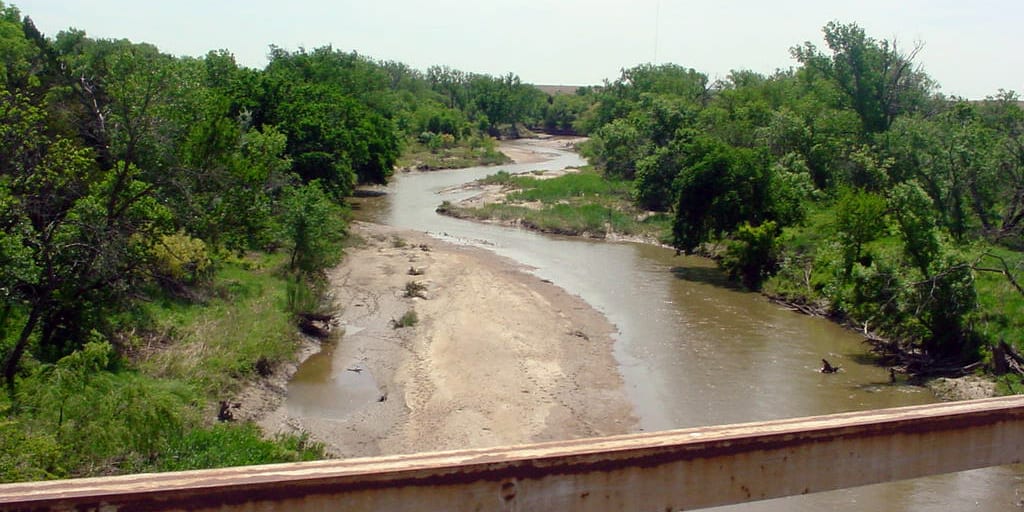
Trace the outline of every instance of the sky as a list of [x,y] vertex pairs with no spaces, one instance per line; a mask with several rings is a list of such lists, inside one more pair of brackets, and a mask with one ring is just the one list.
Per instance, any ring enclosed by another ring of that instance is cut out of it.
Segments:
[[807,40],[824,49],[821,29],[828,21],[856,22],[873,38],[894,40],[909,52],[918,41],[925,44],[917,60],[947,95],[979,99],[1005,89],[1024,93],[1024,0],[865,0],[841,2],[825,0],[635,0],[524,0],[493,2],[485,0],[336,0],[185,0],[163,1],[123,0],[3,0],[31,17],[42,32],[50,37],[72,26],[95,38],[122,38],[154,44],[167,54],[199,56],[213,49],[228,49],[243,66],[262,68],[271,44],[290,50],[328,45],[377,59],[401,61],[421,71],[432,65],[445,65],[468,72],[495,74],[515,73],[527,83],[558,85],[590,85],[617,78],[621,69],[644,63],[673,63],[696,69],[714,80],[726,77],[731,70],[747,69],[767,74],[796,65],[788,49]]

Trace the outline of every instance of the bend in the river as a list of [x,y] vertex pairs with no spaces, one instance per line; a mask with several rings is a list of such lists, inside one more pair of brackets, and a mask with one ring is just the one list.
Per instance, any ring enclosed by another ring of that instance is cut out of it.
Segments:
[[[664,248],[628,243],[612,243],[539,234],[512,228],[450,218],[433,213],[442,200],[459,201],[474,191],[439,192],[502,170],[512,173],[577,166],[586,163],[575,153],[536,145],[535,150],[551,154],[546,162],[407,174],[397,177],[384,197],[364,199],[357,204],[360,219],[426,232],[445,240],[482,246],[534,268],[535,273],[587,301],[606,315],[619,330],[615,350],[626,389],[645,430],[753,421],[927,403],[937,400],[926,388],[890,383],[887,371],[871,363],[860,337],[828,321],[796,314],[730,284],[708,259],[678,256]],[[1018,469],[992,468],[983,470],[746,505],[736,510],[891,510],[895,511],[1006,510],[1017,501]],[[844,369],[828,376],[818,371],[823,357]]]

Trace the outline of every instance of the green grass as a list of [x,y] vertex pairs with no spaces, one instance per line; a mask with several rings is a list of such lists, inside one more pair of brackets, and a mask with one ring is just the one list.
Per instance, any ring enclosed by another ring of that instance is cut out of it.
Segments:
[[397,320],[393,319],[392,322],[392,326],[394,329],[398,329],[415,326],[419,322],[418,315],[415,310],[409,310],[398,319]]
[[160,471],[180,471],[198,468],[213,468],[317,460],[325,457],[322,444],[310,442],[307,436],[279,436],[271,440],[264,439],[258,427],[252,424],[234,424],[220,423],[207,428],[195,429],[169,443],[165,453],[154,465],[154,469]]
[[[1024,295],[1017,291],[1005,276],[990,272],[977,272],[975,280],[979,303],[978,317],[975,327],[981,335],[993,344],[1004,340],[1019,351],[1024,351]],[[1024,253],[1016,252],[1001,247],[986,247],[987,251],[1005,260],[1018,283],[1024,286]],[[1002,264],[996,260],[988,258],[980,260],[979,266],[987,268],[1002,269]]]
[[509,195],[508,200],[513,201],[538,201],[548,204],[564,201],[595,202],[614,200],[629,200],[631,185],[624,181],[610,181],[593,171],[573,173],[550,179],[538,179],[527,177],[515,178],[514,183],[521,189]]
[[257,362],[261,360],[272,363],[287,359],[295,352],[296,340],[294,320],[288,310],[289,279],[278,270],[284,263],[284,255],[264,255],[260,254],[222,264],[215,275],[216,296],[203,303],[186,302],[163,296],[144,307],[153,332],[159,340],[174,340],[174,349],[158,351],[140,363],[141,370],[155,377],[185,380],[195,385],[208,396],[219,396],[237,389],[240,384],[255,373]]

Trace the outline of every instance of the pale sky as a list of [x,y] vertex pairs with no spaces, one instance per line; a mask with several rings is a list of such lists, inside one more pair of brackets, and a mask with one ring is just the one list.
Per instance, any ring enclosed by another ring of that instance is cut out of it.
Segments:
[[1005,88],[1024,93],[1024,0],[861,0],[853,3],[818,0],[637,0],[522,0],[495,2],[480,0],[365,0],[361,1],[291,0],[181,0],[150,2],[138,0],[3,0],[30,16],[48,37],[69,26],[84,30],[93,38],[120,38],[152,43],[170,54],[199,56],[213,49],[228,49],[243,66],[264,67],[269,44],[292,50],[326,45],[380,59],[400,61],[421,70],[438,63],[466,71],[492,74],[517,73],[525,83],[587,85],[618,77],[620,69],[647,62],[681,64],[707,74],[712,80],[725,77],[731,69],[748,69],[764,73],[795,66],[788,49],[809,40],[823,49],[821,28],[830,20],[859,23],[875,39],[895,39],[909,51],[917,40],[926,44],[918,60],[946,94],[979,99]]

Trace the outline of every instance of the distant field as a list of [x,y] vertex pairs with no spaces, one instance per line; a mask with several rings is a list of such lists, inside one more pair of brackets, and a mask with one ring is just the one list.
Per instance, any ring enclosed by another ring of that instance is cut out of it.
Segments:
[[582,86],[576,85],[533,85],[538,89],[547,94],[552,96],[563,95],[572,95],[576,93],[577,89]]

